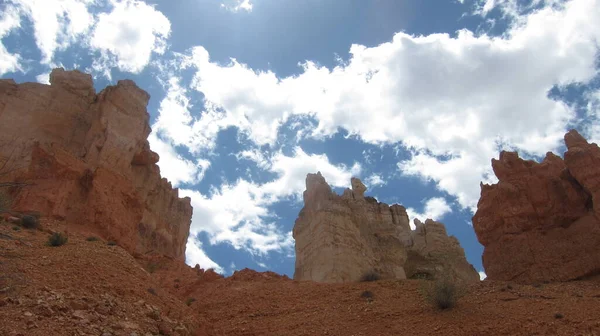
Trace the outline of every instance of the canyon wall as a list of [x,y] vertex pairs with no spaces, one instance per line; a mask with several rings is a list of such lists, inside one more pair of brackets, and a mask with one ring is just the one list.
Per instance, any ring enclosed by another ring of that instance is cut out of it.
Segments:
[[564,136],[567,149],[563,159],[549,151],[541,163],[521,159],[516,152],[501,152],[498,160],[492,158],[492,167],[500,182],[492,185],[481,184],[481,194],[476,213],[473,218],[473,225],[479,241],[484,246],[483,263],[488,279],[533,283],[552,281],[567,281],[600,274],[600,148],[595,144],[590,144],[573,129]]
[[13,200],[13,210],[23,212],[32,211],[98,233],[106,239],[115,241],[132,253],[156,252],[181,260],[185,259],[185,248],[191,222],[192,209],[189,198],[179,198],[178,193],[167,180],[161,177],[158,163],[159,156],[150,150],[147,138],[150,133],[149,116],[146,109],[150,96],[129,80],[122,80],[96,94],[91,76],[80,72],[55,69],[50,74],[50,85],[35,83],[17,84],[11,79],[0,79],[0,162],[6,162],[5,173],[0,175],[0,180],[26,183],[25,187],[14,187],[9,190]]
[[424,223],[415,220],[416,228],[413,232],[409,224],[409,219],[405,208],[397,204],[390,206],[371,197],[364,196],[367,187],[357,178],[351,178],[352,189],[346,189],[342,195],[336,195],[320,173],[307,175],[303,207],[293,229],[293,236],[295,240],[296,260],[294,279],[322,282],[347,282],[360,280],[363,275],[374,272],[385,279],[401,279],[421,277],[435,278],[447,275],[458,281],[470,282],[479,280],[478,273],[466,260],[463,250],[456,239],[448,236],[443,224],[429,220]]

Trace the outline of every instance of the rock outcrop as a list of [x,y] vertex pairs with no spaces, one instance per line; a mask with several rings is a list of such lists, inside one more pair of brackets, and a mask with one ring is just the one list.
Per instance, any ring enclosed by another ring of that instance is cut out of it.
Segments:
[[55,69],[50,76],[51,85],[32,83],[17,84],[12,80],[0,80],[0,158],[14,168],[0,177],[4,181],[28,182],[28,186],[12,189],[13,209],[19,211],[36,211],[45,216],[66,221],[74,226],[82,226],[118,243],[132,253],[157,252],[183,261],[191,221],[192,209],[189,198],[178,198],[178,189],[173,189],[170,183],[160,176],[157,153],[151,152],[147,138],[150,133],[149,118],[146,109],[150,96],[129,80],[122,80],[96,94],[91,76],[80,72]]
[[498,160],[492,158],[492,167],[500,182],[492,185],[481,184],[481,196],[476,213],[473,218],[473,225],[479,241],[484,246],[483,263],[488,279],[532,283],[550,281],[565,281],[582,278],[600,273],[600,148],[595,144],[590,144],[573,129],[564,136],[567,149],[563,159],[549,152],[541,163],[521,159],[516,152],[501,152]]
[[303,195],[305,204],[295,223],[293,234],[295,240],[296,260],[294,279],[322,282],[347,282],[360,280],[362,276],[370,272],[375,272],[383,278],[400,279],[422,277],[436,278],[446,274],[459,281],[476,281],[480,278],[474,268],[466,261],[463,250],[456,239],[448,236],[442,224],[428,219],[424,224],[416,221],[416,231],[411,230],[406,209],[400,205],[395,204],[391,206],[364,195],[366,188],[358,178],[352,178],[351,183],[352,189],[346,189],[341,197],[334,192],[320,173],[307,175],[306,182],[306,190]]

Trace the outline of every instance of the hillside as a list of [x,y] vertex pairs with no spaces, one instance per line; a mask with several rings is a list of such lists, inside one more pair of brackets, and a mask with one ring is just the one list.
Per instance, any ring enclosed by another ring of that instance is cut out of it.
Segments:
[[[410,335],[587,335],[600,335],[600,282],[592,280],[550,284],[520,285],[499,281],[483,281],[468,287],[466,294],[452,310],[440,311],[423,298],[422,291],[424,280],[391,280],[338,284],[328,284],[293,280],[274,274],[243,270],[228,278],[201,276],[194,270],[174,260],[163,258],[154,264],[148,259],[135,259],[119,246],[109,246],[106,241],[87,241],[85,232],[69,233],[68,243],[59,247],[46,246],[50,231],[65,229],[59,223],[43,222],[44,230],[13,230],[14,224],[2,222],[0,228],[0,319],[0,335],[126,335]],[[360,297],[368,290],[374,295],[372,299]]]

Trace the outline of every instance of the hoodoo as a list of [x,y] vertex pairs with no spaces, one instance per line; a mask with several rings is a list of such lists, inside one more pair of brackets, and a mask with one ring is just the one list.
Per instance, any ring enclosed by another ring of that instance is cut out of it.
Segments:
[[25,182],[26,186],[10,190],[14,211],[35,211],[52,218],[65,221],[74,226],[82,226],[118,243],[131,252],[142,253],[152,251],[183,260],[191,221],[192,209],[189,198],[179,198],[177,189],[173,189],[170,183],[160,176],[157,154],[150,150],[147,138],[150,133],[149,118],[146,108],[150,97],[131,80],[122,80],[96,94],[91,76],[80,72],[55,69],[50,75],[50,85],[35,83],[16,84],[12,79],[0,79],[0,157],[6,169],[0,177],[3,181]]
[[409,224],[409,218],[404,207],[396,204],[391,206],[379,202],[373,197],[364,196],[366,186],[357,178],[351,178],[352,189],[346,189],[341,197],[334,192],[320,173],[307,175],[304,196],[304,207],[301,211],[293,229],[296,253],[295,279],[322,282],[347,282],[360,280],[363,275],[373,272],[384,278],[399,279],[422,277],[434,278],[446,275],[458,281],[472,282],[480,279],[475,269],[467,261],[462,248],[456,238],[447,235],[444,225],[429,219],[424,224],[415,219],[416,230],[412,231]]
[[499,182],[492,185],[481,184],[481,195],[473,222],[478,239],[484,247],[483,264],[488,278],[494,280],[507,280],[525,283],[575,280],[600,273],[600,149],[595,143],[589,144],[576,130],[570,130],[564,138],[567,149],[563,159],[549,152],[541,163],[521,159],[516,152],[501,152],[498,160],[492,158],[492,166]]

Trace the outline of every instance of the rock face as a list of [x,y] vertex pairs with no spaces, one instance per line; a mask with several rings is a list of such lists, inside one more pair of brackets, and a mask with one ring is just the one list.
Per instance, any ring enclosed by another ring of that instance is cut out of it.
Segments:
[[51,85],[32,83],[17,84],[12,80],[0,80],[0,157],[17,168],[0,178],[4,180],[27,182],[29,186],[12,189],[13,209],[19,211],[37,211],[42,214],[96,231],[107,239],[112,239],[131,252],[143,253],[152,251],[183,260],[191,220],[192,210],[189,197],[181,199],[168,181],[160,176],[157,154],[151,151],[147,140],[150,130],[146,108],[150,96],[131,81],[123,80],[96,95],[91,76],[80,72],[55,69],[50,76]]
[[483,263],[488,279],[495,280],[507,280],[525,283],[572,280],[600,273],[600,148],[595,144],[590,144],[574,129],[565,135],[565,142],[568,149],[563,159],[549,152],[541,163],[520,159],[516,152],[501,152],[499,160],[493,159],[492,165],[499,182],[493,185],[481,185],[481,196],[476,214],[473,218],[473,225],[479,241],[484,246]]
[[365,197],[366,186],[358,179],[352,178],[351,183],[352,189],[346,189],[341,197],[334,192],[320,173],[307,175],[306,182],[306,190],[303,195],[305,205],[295,223],[293,234],[295,240],[296,260],[294,279],[322,282],[347,282],[360,280],[363,275],[369,272],[376,272],[383,278],[403,279],[423,276],[435,278],[444,274],[460,281],[476,281],[480,279],[474,268],[466,260],[463,251],[455,237],[448,237],[444,226],[440,223],[428,220],[424,223],[416,222],[417,230],[411,231],[408,215],[405,208],[397,204],[390,206],[371,197]]

